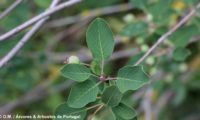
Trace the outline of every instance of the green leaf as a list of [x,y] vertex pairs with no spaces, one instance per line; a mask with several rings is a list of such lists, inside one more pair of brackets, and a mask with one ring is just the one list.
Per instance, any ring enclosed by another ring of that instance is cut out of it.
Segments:
[[158,0],[157,2],[153,4],[148,7],[148,12],[150,12],[153,16],[153,21],[158,24],[163,25],[167,24],[168,22],[169,24],[169,19],[165,19],[167,18],[171,18],[170,17],[172,13],[173,12],[171,8],[171,3],[172,5],[173,0]]
[[130,0],[130,1],[133,5],[136,9],[137,8],[145,10],[148,4],[148,0]]
[[52,0],[34,0],[35,3],[39,6],[43,8],[47,8],[50,4]]
[[126,65],[130,65],[130,66],[135,64],[144,54],[145,53],[139,53],[135,55],[131,58],[130,59]]
[[174,52],[173,51],[173,56],[174,60],[179,61],[184,61],[190,54],[191,56],[191,53],[188,49],[184,48],[176,48]]
[[186,5],[188,5],[193,6],[199,2],[199,0],[183,0],[183,3],[184,1]]
[[136,117],[136,111],[133,109],[129,107],[124,104],[120,103],[119,105],[113,108],[112,109],[115,115],[121,117],[123,119],[134,119],[132,118]]
[[106,104],[111,107],[117,106],[121,100],[122,96],[122,94],[116,86],[112,86],[107,88],[106,88],[102,95],[102,102]]
[[98,75],[102,74],[101,73],[101,66],[98,61],[94,61],[96,60],[92,61],[91,66],[91,68],[92,72]]
[[99,86],[100,82],[99,83],[95,83],[93,79],[92,81],[91,78],[89,80],[79,83],[73,86],[70,92],[67,103],[68,103],[69,106],[73,108],[79,108],[83,107],[87,104],[91,102],[94,102],[96,99],[97,95],[99,91],[98,84]]
[[187,26],[182,28],[178,30],[174,33],[173,33],[171,37],[169,37],[170,41],[173,42],[176,47],[185,47],[188,43],[190,39],[194,36],[199,34],[199,31],[197,27],[192,25],[191,26]]
[[[83,8],[89,9],[87,8],[95,8],[107,6],[118,3],[120,3],[121,0],[101,0],[101,2],[99,2],[99,0],[83,0],[85,1],[81,3],[83,4],[80,5],[80,8],[84,9]],[[98,2],[98,5],[97,3]]]
[[141,35],[145,35],[148,31],[148,24],[144,22],[140,22],[142,21],[139,22],[131,23],[125,26],[122,31],[121,34],[125,36],[131,37],[135,37]]
[[84,66],[85,65],[77,64],[68,64],[64,66],[61,70],[61,74],[65,77],[71,79],[75,81],[80,82],[84,81],[90,77],[91,75],[90,69]]
[[91,119],[93,120],[116,120],[116,116],[115,115],[110,107],[105,107],[100,111],[98,111],[100,112]]
[[91,51],[94,58],[94,59],[102,61],[109,58],[113,51],[114,47],[114,39],[112,33],[112,32],[109,27],[107,23],[103,19],[99,18],[96,18],[89,26],[86,35],[86,41],[88,46]]
[[116,82],[118,87],[119,87],[119,90],[123,93],[129,90],[135,90],[141,87],[145,84],[149,82],[149,78],[148,77],[145,73],[142,66],[126,66],[122,68],[121,68],[118,73],[117,80]]
[[[76,120],[84,120],[87,112],[85,108],[71,108],[66,104],[68,103],[64,103],[60,105],[56,108],[55,113],[56,119],[53,120],[74,120],[76,116]],[[60,116],[61,116],[61,118],[57,117]]]
[[[117,117],[117,119],[115,120],[128,120],[126,119],[122,119],[124,118]],[[128,119],[131,120],[137,120],[137,117],[136,117],[132,119]]]
[[172,88],[176,95],[177,96],[174,96],[172,100],[172,104],[175,106],[177,106],[181,105],[184,101],[187,95],[187,88],[184,84],[179,81],[173,81],[175,82],[171,83],[172,84]]

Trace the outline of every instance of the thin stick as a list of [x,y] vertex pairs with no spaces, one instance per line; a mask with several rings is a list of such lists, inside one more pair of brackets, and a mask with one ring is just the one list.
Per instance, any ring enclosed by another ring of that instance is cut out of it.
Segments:
[[151,113],[152,109],[151,102],[151,98],[152,90],[149,88],[145,94],[145,95],[144,99],[142,103],[144,110],[145,116],[145,120],[152,120],[152,111]]
[[135,66],[138,65],[146,59],[152,52],[152,51],[156,49],[156,47],[166,40],[169,36],[173,33],[185,23],[193,16],[195,15],[196,11],[196,10],[200,8],[200,3],[198,3],[198,5],[193,9],[188,13],[190,14],[188,14],[179,22],[166,33],[160,37],[157,41],[144,55],[136,62]]
[[35,23],[36,22],[50,15],[51,15],[56,12],[60,10],[75,4],[81,1],[82,0],[72,0],[65,2],[55,7],[53,8],[55,9],[50,9],[42,13],[26,22],[20,25],[6,33],[0,36],[0,42],[6,40],[16,34],[28,27]]
[[103,103],[102,105],[98,107],[92,115],[91,120],[97,113],[98,112],[99,112],[104,105]]
[[106,81],[111,80],[116,80],[118,78],[114,77],[109,77],[105,79]]
[[[5,57],[0,60],[0,68],[4,66],[8,61],[12,59],[15,55],[24,45],[27,41],[31,39],[31,38],[40,28],[46,21],[49,17],[45,17],[45,18],[36,23],[30,31],[26,34],[24,36],[16,45],[15,47],[11,49],[11,50]],[[49,9],[53,8],[58,4],[59,0],[53,0],[52,4],[50,5]]]
[[85,110],[89,110],[97,107],[103,104],[101,103],[99,104],[97,104],[93,106],[85,108],[87,109]]
[[88,15],[84,15],[84,12],[81,13],[77,15],[65,18],[62,18],[51,21],[48,24],[47,22],[47,27],[58,27],[65,26],[78,22],[84,21],[92,18],[97,16],[106,15],[117,13],[130,10],[134,8],[131,4],[132,3],[126,3],[124,4],[114,5],[112,6],[104,7],[91,10],[88,11]]
[[4,18],[5,17],[11,13],[9,12],[11,12],[24,0],[16,0],[15,2],[4,11],[0,14],[0,20]]

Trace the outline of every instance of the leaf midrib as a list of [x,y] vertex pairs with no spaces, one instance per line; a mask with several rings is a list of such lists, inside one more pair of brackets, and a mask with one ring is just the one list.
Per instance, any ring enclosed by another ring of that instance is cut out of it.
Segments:
[[125,78],[121,77],[117,77],[117,79],[125,79],[123,80],[134,82],[141,83],[148,82],[146,81],[139,81],[132,79]]
[[76,72],[77,73],[73,72],[68,72],[66,73],[75,74],[87,74],[91,75],[91,73],[90,73],[84,72],[86,73],[82,72],[84,73]]
[[116,91],[113,91],[111,95],[106,104],[108,105],[111,99],[114,95],[113,93]]
[[97,28],[98,36],[98,40],[100,49],[101,57],[102,62],[104,59],[104,57],[102,56],[104,56],[101,42],[101,38],[99,28],[99,23],[97,23],[98,30]]
[[68,114],[70,115],[77,114],[75,113],[80,113],[87,110],[88,109],[84,109],[77,111],[76,111]]
[[83,93],[85,94],[80,95],[75,101],[74,99],[74,103],[73,101],[72,104],[78,102],[76,101],[80,100],[80,98],[82,98],[84,96],[90,91],[100,84],[102,82],[100,82],[96,84],[85,92]]

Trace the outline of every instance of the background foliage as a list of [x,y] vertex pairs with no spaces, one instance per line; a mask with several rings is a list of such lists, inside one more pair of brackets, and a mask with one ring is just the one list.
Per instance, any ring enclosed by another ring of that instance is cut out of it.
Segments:
[[[71,55],[75,55],[79,57],[82,62],[96,64],[96,61],[91,61],[91,54],[86,45],[86,30],[90,22],[96,17],[102,17],[108,22],[113,32],[115,40],[114,52],[111,60],[106,62],[105,72],[112,76],[116,76],[118,69],[126,65],[133,65],[148,49],[152,45],[156,42],[156,40],[166,32],[188,13],[188,11],[196,5],[199,0],[101,0],[101,3],[97,0],[84,0],[83,2],[54,14],[49,21],[23,48],[6,66],[0,69],[0,111],[5,110],[4,105],[10,105],[13,101],[14,103],[8,111],[13,113],[28,114],[53,114],[56,107],[67,100],[71,86],[73,82],[61,76],[60,70],[64,64],[65,58]],[[123,96],[122,100],[130,106],[136,109],[139,120],[145,119],[145,109],[143,106],[146,100],[151,104],[151,111],[152,119],[165,120],[199,120],[200,102],[199,94],[200,88],[200,74],[200,55],[199,53],[200,45],[198,41],[200,33],[200,11],[199,9],[197,15],[169,37],[167,41],[163,44],[150,56],[143,62],[144,68],[150,77],[151,83],[136,91],[133,94],[128,92]],[[8,16],[4,19],[0,21],[0,30],[1,34],[24,22],[34,16],[44,11],[49,5],[52,0],[25,0]],[[27,30],[23,32],[7,41],[0,42],[0,59],[16,44]],[[126,9],[119,7],[115,9],[109,14],[102,14],[101,9],[107,7],[112,8],[113,6],[126,3],[132,6],[131,8],[121,12],[113,12],[119,9]],[[5,9],[15,0],[0,0],[0,12]],[[107,107],[105,110],[98,113],[95,118],[103,116],[108,117],[103,119],[112,120],[107,114],[112,115]],[[99,9],[94,18],[91,14],[94,9]],[[74,16],[78,14],[78,17],[72,17],[71,23],[68,16]],[[98,68],[93,68],[99,74],[98,66],[93,65]],[[62,18],[67,18],[62,22],[58,20]],[[119,112],[117,107],[114,112]],[[120,104],[122,108],[125,104]],[[89,113],[93,113],[92,109]]]

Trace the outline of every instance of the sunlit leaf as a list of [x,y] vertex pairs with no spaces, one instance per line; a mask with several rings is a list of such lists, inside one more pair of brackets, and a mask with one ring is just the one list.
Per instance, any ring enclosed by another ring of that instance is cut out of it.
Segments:
[[148,83],[149,82],[149,78],[148,77],[144,71],[142,67],[143,66],[124,66],[126,67],[121,68],[118,73],[117,78],[117,86],[118,86],[120,91],[123,93],[129,90],[135,90],[143,86],[143,85]]
[[89,26],[86,34],[86,38],[87,44],[92,53],[93,57],[97,60],[101,60],[101,61],[109,58],[113,51],[114,47],[114,39],[112,33],[112,32],[109,27],[107,23],[103,19],[99,18],[95,19]]

